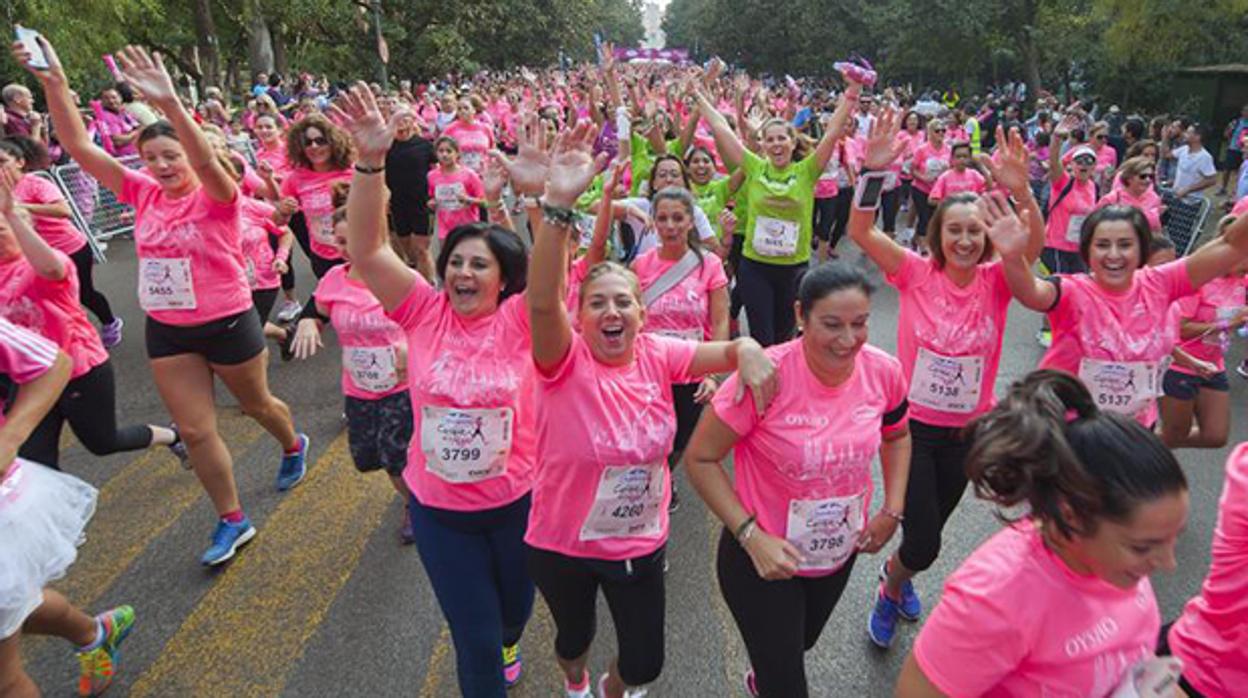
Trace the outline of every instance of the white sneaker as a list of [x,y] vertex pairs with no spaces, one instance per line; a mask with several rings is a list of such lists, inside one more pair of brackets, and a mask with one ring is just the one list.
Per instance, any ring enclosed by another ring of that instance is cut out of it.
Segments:
[[579,689],[575,688],[570,685],[565,676],[564,680],[565,694],[566,698],[594,698],[592,693],[591,684],[587,670],[583,677],[583,687]]
[[[623,698],[644,698],[647,694],[647,689],[639,687],[636,688],[626,689],[623,694]],[[599,679],[597,687],[597,694],[598,698],[607,698],[605,686],[608,674],[604,673]]]
[[299,316],[303,308],[302,304],[297,301],[287,299],[283,303],[276,316],[280,322],[292,322]]

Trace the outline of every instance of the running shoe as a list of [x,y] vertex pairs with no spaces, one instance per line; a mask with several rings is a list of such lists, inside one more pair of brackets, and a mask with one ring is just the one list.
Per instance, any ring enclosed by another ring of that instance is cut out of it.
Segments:
[[1036,335],[1037,342],[1044,348],[1050,348],[1052,341],[1052,335],[1051,330],[1040,330]]
[[514,645],[502,647],[503,668],[505,687],[510,689],[517,685],[521,679],[523,672],[523,665],[518,644]]
[[292,322],[298,318],[303,309],[302,304],[295,300],[285,299],[275,318],[281,322]]
[[300,447],[297,453],[283,455],[276,481],[276,487],[278,491],[287,491],[301,482],[306,474],[306,460],[309,444],[308,435],[300,433],[298,437]]
[[680,499],[678,491],[674,481],[673,480],[671,491],[671,497],[668,508],[669,514],[677,511],[680,507]]
[[1241,378],[1248,379],[1248,359],[1244,359],[1236,368],[1236,372]]
[[[633,688],[627,689],[623,692],[623,698],[644,698],[648,692],[646,688]],[[598,698],[607,698],[606,685],[608,674],[604,673],[600,678],[597,685],[597,692]]]
[[105,348],[112,348],[120,344],[122,340],[122,331],[124,324],[122,317],[115,317],[113,321],[102,326],[100,331],[100,335],[102,343]]
[[189,460],[189,453],[177,427],[176,423],[170,423],[168,428],[174,432],[175,436],[175,441],[167,446],[171,453],[179,459],[180,463],[184,469],[190,470],[192,466]]
[[231,559],[239,548],[251,540],[256,535],[256,531],[248,518],[244,516],[243,521],[236,523],[230,523],[220,519],[212,537],[212,544],[201,558],[201,563],[210,566],[218,565]]
[[745,689],[747,694],[753,698],[757,698],[759,695],[756,684],[755,673],[751,666],[745,673],[743,679]]
[[564,680],[565,694],[566,698],[593,698],[590,679],[588,671],[585,671],[579,686],[575,686],[568,681],[565,676]]
[[80,664],[80,673],[78,691],[81,696],[97,696],[103,693],[111,684],[118,670],[120,655],[120,646],[130,632],[135,620],[134,609],[126,604],[105,612],[96,617],[98,626],[102,629],[104,636],[93,649],[78,652],[77,656]]
[[285,321],[277,324],[285,331],[285,336],[279,343],[280,358],[284,362],[290,362],[294,357],[293,343],[296,335],[296,321]]
[[[917,621],[921,615],[922,609],[921,601],[910,580],[905,580],[901,587],[901,598],[898,610],[902,619],[911,622]],[[881,566],[879,577],[881,584],[886,584],[888,573],[888,560],[884,560]]]
[[894,637],[899,613],[899,604],[888,598],[884,593],[882,585],[877,593],[876,602],[870,615],[867,628],[868,634],[872,642],[881,649],[888,649]]

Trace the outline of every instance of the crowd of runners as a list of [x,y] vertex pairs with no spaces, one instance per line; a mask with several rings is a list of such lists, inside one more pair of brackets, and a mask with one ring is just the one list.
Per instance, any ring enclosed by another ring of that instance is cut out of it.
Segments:
[[[292,489],[307,475],[309,440],[298,428],[300,410],[269,391],[270,345],[287,362],[317,354],[328,326],[337,334],[349,451],[359,471],[383,471],[407,504],[400,537],[415,546],[451,632],[461,695],[499,698],[523,677],[522,638],[540,592],[556,625],[555,653],[568,698],[642,696],[664,669],[668,515],[681,502],[671,473],[678,467],[723,528],[717,551],[717,582],[749,655],[746,695],[792,698],[837,691],[808,685],[804,659],[833,613],[861,615],[871,641],[886,650],[903,624],[923,620],[895,687],[898,696],[1235,696],[1248,677],[1248,449],[1229,454],[1207,581],[1176,619],[1161,618],[1148,575],[1174,567],[1190,504],[1175,448],[1224,448],[1231,423],[1226,349],[1248,320],[1248,197],[1187,255],[1166,238],[1167,204],[1206,195],[1219,185],[1206,125],[1178,118],[1147,119],[1012,88],[972,104],[887,86],[862,59],[837,65],[837,82],[757,79],[714,60],[703,67],[618,64],[606,45],[596,65],[400,85],[321,85],[307,77],[289,92],[279,76],[263,76],[235,109],[215,90],[189,103],[155,54],[130,46],[110,57],[118,82],[83,111],[50,44],[12,48],[39,88],[4,87],[6,134],[0,148],[0,364],[8,389],[0,445],[0,697],[39,695],[20,663],[19,636],[51,633],[71,643],[81,664],[80,693],[95,696],[112,683],[136,610],[124,605],[92,617],[46,585],[67,572],[94,509],[96,490],[57,468],[64,424],[92,454],[168,447],[198,479],[217,513],[202,565],[223,565],[256,535],[234,481],[231,447],[217,430],[216,380],[277,442],[275,488]],[[36,172],[68,160],[133,209],[143,340],[168,423],[119,425],[109,349],[123,342],[123,322],[92,282],[92,253],[59,190]],[[941,531],[970,485],[1008,521],[945,578],[940,603],[926,610],[911,581],[941,555]],[[1046,317],[1045,354],[1035,372],[999,390],[996,382],[1011,300]],[[873,301],[870,264],[838,259],[853,245],[899,293],[896,357],[866,342]],[[613,617],[618,655],[605,667],[588,666],[600,590]],[[856,564],[881,580],[874,605],[836,608]],[[1230,128],[1226,171],[1239,172],[1248,109]],[[297,297],[295,273],[316,277],[311,296]],[[884,492],[874,497],[872,467],[878,460]]]

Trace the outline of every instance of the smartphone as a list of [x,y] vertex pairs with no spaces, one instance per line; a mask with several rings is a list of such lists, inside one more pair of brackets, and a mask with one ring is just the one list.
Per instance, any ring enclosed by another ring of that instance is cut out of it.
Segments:
[[879,207],[888,173],[881,171],[874,171],[863,174],[857,184],[853,204],[854,208],[860,210],[874,211]]
[[39,41],[40,34],[36,31],[16,24],[15,29],[16,40],[22,44],[24,49],[30,53],[31,58],[28,64],[31,68],[42,70],[48,70],[50,65]]

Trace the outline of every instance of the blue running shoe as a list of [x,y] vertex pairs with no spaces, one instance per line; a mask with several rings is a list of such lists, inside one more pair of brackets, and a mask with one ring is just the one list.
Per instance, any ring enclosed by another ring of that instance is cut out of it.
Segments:
[[867,629],[869,637],[874,644],[882,649],[888,649],[894,637],[899,613],[899,605],[887,597],[881,588],[877,594],[877,599],[869,618]]
[[[902,619],[912,623],[920,618],[922,611],[922,606],[920,598],[914,588],[911,580],[906,580],[901,587],[901,597],[898,610]],[[886,584],[887,580],[888,561],[886,559],[881,568],[879,578],[882,584]]]
[[298,436],[300,448],[297,454],[283,455],[276,482],[277,491],[286,491],[292,488],[302,481],[306,474],[306,460],[309,444],[309,437],[301,432]]
[[202,565],[215,566],[227,561],[233,557],[238,548],[250,541],[256,534],[256,530],[245,515],[240,523],[232,524],[220,519],[212,537],[212,544],[201,558]]

